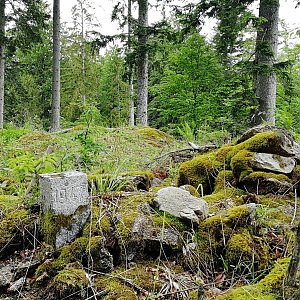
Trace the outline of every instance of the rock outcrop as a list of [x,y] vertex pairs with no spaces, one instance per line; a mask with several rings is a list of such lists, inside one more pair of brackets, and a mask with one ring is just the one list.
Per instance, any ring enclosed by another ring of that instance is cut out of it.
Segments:
[[290,192],[297,186],[298,176],[295,176],[296,164],[300,155],[300,146],[295,142],[290,133],[283,129],[266,125],[262,125],[249,130],[234,144],[226,145],[211,153],[197,157],[190,161],[182,164],[179,170],[179,174],[178,185],[187,184],[191,184],[195,187],[202,186],[204,193],[212,192],[216,184],[215,181],[220,170],[224,170],[232,171],[235,179],[234,185],[247,191],[252,193],[263,194],[273,193],[278,194],[284,194]]

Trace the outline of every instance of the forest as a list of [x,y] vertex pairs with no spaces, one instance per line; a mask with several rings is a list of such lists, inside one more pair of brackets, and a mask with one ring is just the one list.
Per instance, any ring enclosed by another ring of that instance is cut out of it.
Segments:
[[[76,299],[131,300],[241,300],[246,299],[269,300],[300,300],[300,204],[298,198],[300,188],[300,28],[291,28],[279,17],[281,0],[127,0],[111,1],[110,19],[119,27],[114,34],[102,33],[112,23],[101,23],[92,0],[76,0],[70,12],[69,23],[62,19],[64,0],[0,0],[0,300]],[[289,3],[291,11],[300,10],[300,2],[296,0]]]
[[[259,17],[254,15],[248,7],[254,1],[203,1],[172,7],[171,11],[164,11],[165,1],[139,3],[119,2],[112,12],[112,18],[118,21],[123,33],[113,36],[101,35],[100,25],[94,26],[96,19],[89,1],[80,1],[72,8],[72,23],[60,24],[59,46],[55,51],[59,53],[60,73],[59,91],[61,128],[65,128],[80,123],[85,114],[92,110],[95,117],[93,122],[98,125],[112,127],[140,124],[147,124],[178,136],[189,134],[196,139],[204,134],[236,136],[253,125],[265,122],[275,124],[275,116],[271,121],[262,114],[263,109],[276,116],[276,125],[286,128],[297,134],[299,130],[298,112],[299,86],[299,44],[288,42],[298,34],[297,28],[292,32],[285,28],[284,21],[278,19],[278,10],[271,17],[261,8]],[[49,131],[54,114],[51,110],[52,98],[56,96],[52,92],[52,73],[52,21],[49,7],[42,1],[18,1],[12,6],[6,5],[7,16],[2,17],[2,38],[4,42],[1,50],[6,59],[2,63],[2,117],[2,126],[30,127]],[[148,13],[148,6],[156,5],[158,12],[163,11],[161,20],[153,24],[141,18],[135,19],[132,15],[138,4]],[[212,42],[199,34],[200,29],[212,19],[218,20]],[[273,87],[264,86],[264,77],[273,78]],[[266,26],[269,33],[263,41],[259,34]],[[271,105],[263,107],[260,98]],[[264,18],[276,18],[266,24]],[[281,21],[282,29],[278,33],[278,26]]]

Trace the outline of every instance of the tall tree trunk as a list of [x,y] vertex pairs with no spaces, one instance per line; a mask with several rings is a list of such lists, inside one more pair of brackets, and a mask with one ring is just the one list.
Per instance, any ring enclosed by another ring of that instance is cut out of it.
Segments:
[[4,105],[4,92],[5,72],[5,0],[0,0],[0,129],[3,129]]
[[255,117],[255,123],[260,124],[266,122],[272,125],[275,125],[276,94],[276,75],[274,69],[274,65],[276,62],[277,57],[278,39],[279,6],[279,0],[260,0],[259,16],[263,22],[259,27],[257,32],[256,47],[256,56],[255,58],[257,66],[257,71],[255,81],[255,92],[259,102],[259,106],[258,111]]
[[60,0],[53,0],[53,58],[52,73],[53,71],[52,78],[52,114],[51,127],[51,131],[55,131],[59,130],[60,126]]
[[147,31],[148,23],[148,0],[138,0],[139,9],[138,24],[139,28],[138,29],[138,56],[137,63],[138,85],[137,113],[137,124],[146,126],[148,123],[148,114],[147,116],[148,108],[148,54],[147,43],[148,35]]
[[81,19],[81,40],[80,44],[81,50],[81,64],[82,82],[83,84],[82,89],[83,87],[81,94],[82,92],[82,100],[84,107],[86,103],[85,82],[86,75],[85,68],[86,57],[85,48],[85,41],[84,22],[84,11],[83,2],[81,1],[80,0]]
[[[134,100],[133,96],[134,92],[133,85],[133,63],[131,59],[132,58],[129,58],[128,75],[128,82],[129,102],[129,126],[134,126],[135,117],[134,112]],[[128,0],[128,11],[127,15],[128,21],[128,46],[127,51],[129,56],[132,50],[131,46],[132,30],[132,0]]]

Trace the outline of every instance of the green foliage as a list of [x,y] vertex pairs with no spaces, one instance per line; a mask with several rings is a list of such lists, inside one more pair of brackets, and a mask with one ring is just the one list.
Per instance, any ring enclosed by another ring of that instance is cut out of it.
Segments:
[[[178,127],[179,124],[183,124],[179,131],[190,136],[203,124],[210,129],[209,131],[234,128],[239,131],[247,122],[244,117],[249,115],[249,110],[245,109],[241,110],[237,109],[238,103],[252,101],[247,93],[248,89],[248,81],[240,75],[229,74],[222,65],[218,62],[218,58],[211,47],[205,43],[204,38],[195,32],[174,49],[170,54],[160,82],[154,85],[150,90],[154,98],[150,104],[150,114],[151,122],[156,126],[162,128],[167,125],[169,129]],[[244,97],[249,97],[246,101]]]

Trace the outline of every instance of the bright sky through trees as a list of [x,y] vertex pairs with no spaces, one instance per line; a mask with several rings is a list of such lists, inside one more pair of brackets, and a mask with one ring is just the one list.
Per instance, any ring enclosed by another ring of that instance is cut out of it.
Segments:
[[[113,5],[116,1],[112,0],[89,0],[95,8],[95,12],[101,26],[102,33],[107,34],[111,34],[115,33],[118,27],[117,23],[111,23],[111,13]],[[295,9],[296,2],[292,0],[280,0],[280,18],[284,20],[288,25],[288,29],[300,28],[300,18],[299,20],[300,7]],[[67,22],[71,20],[71,10],[72,6],[76,4],[76,0],[66,0],[61,2],[61,12],[62,22]],[[159,18],[160,12],[153,10],[150,10],[149,21]],[[257,0],[256,7],[258,9],[259,2]],[[52,8],[52,1],[47,0],[50,4]]]

